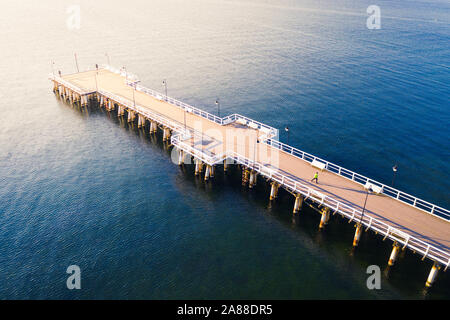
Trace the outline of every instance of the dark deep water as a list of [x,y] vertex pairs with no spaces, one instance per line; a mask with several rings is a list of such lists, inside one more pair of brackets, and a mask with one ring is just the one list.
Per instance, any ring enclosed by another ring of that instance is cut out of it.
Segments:
[[[225,177],[219,172],[213,184],[197,180],[189,166],[185,172],[172,163],[160,140],[124,125],[101,110],[79,111],[55,98],[48,80],[52,59],[63,73],[75,73],[74,51],[81,69],[107,62],[106,51],[115,67],[125,66],[140,77],[144,85],[162,91],[161,80],[167,78],[169,95],[215,113],[214,99],[220,97],[222,114],[240,113],[283,130],[287,124],[291,130],[289,144],[390,185],[394,163],[400,165],[395,187],[450,209],[450,137],[450,4],[446,1],[376,1],[381,10],[381,30],[366,29],[367,8],[373,1],[330,0],[322,1],[239,1],[99,1],[79,1],[81,12],[80,29],[70,30],[65,24],[72,1],[22,1],[3,4],[0,22],[1,63],[0,192],[0,299],[55,298],[220,299],[224,298],[333,299],[450,298],[450,274],[441,272],[435,286],[427,294],[422,290],[432,263],[407,251],[392,270],[385,270],[392,244],[371,233],[365,233],[356,252],[351,250],[354,227],[336,215],[323,233],[318,231],[319,215],[306,208],[296,220],[291,217],[293,198],[284,192],[276,203],[268,204],[268,187],[261,179],[256,190],[241,189],[238,170]],[[74,263],[82,269],[82,290],[72,292],[66,288],[66,268]],[[366,289],[366,266],[377,264],[383,269],[382,290]],[[286,141],[286,134],[280,130],[280,140]]]

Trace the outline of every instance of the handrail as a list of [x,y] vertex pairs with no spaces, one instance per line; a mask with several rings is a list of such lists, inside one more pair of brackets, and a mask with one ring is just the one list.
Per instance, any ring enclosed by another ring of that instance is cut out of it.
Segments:
[[103,90],[97,91],[104,96],[125,106],[133,111],[141,114],[148,118],[158,122],[175,131],[180,133],[184,132],[184,127],[180,124],[178,122],[174,122],[169,120],[165,117],[155,112],[150,111],[149,109],[135,104],[131,101],[127,99],[107,91]]
[[352,171],[344,168],[320,158],[288,145],[276,140],[268,139],[264,143],[286,153],[310,163],[317,161],[325,164],[325,169],[340,176],[364,186],[367,182],[381,187],[381,193],[392,198],[414,207],[427,213],[450,222],[450,211],[444,208],[440,207],[421,199],[374,180]]
[[127,71],[126,69],[122,68],[118,69],[106,64],[103,64],[102,67],[103,68],[108,70],[114,73],[118,74],[127,78],[128,79],[135,80],[136,82],[139,78],[134,74]]
[[96,91],[90,92],[89,92],[72,84],[60,77],[52,74],[49,74],[49,79],[53,81],[56,81],[62,85],[81,95],[91,94],[95,92]]
[[227,156],[238,163],[242,164],[275,181],[286,188],[303,195],[330,208],[352,220],[361,221],[361,224],[368,228],[385,235],[385,236],[415,251],[425,255],[425,252],[428,257],[445,265],[449,264],[450,260],[450,254],[417,238],[406,233],[383,222],[367,213],[362,216],[362,212],[355,207],[350,206],[324,194],[320,194],[308,186],[304,184],[278,172],[272,172],[264,169],[262,164],[244,157],[234,152],[230,152]]
[[266,138],[277,136],[278,130],[274,128],[262,123],[239,114],[234,114],[221,118],[217,116],[198,108],[180,101],[171,97],[167,96],[162,93],[135,83],[129,81],[125,83],[134,88],[138,91],[140,91],[150,95],[159,100],[164,101],[175,106],[179,107],[184,110],[208,120],[220,125],[226,125],[230,123],[238,121],[240,119],[246,121],[247,125],[253,124],[259,131],[264,129]]

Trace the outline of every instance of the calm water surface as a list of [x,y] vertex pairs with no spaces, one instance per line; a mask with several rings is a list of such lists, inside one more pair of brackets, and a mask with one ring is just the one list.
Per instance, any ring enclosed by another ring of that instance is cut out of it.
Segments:
[[[76,72],[74,52],[81,70],[107,61],[106,52],[114,65],[138,74],[144,85],[162,91],[161,79],[167,79],[169,95],[215,113],[214,99],[220,97],[222,114],[240,113],[281,129],[287,125],[291,128],[290,144],[390,185],[393,165],[398,162],[397,188],[449,209],[450,205],[450,137],[450,6],[448,1],[376,1],[382,13],[381,30],[366,29],[366,9],[373,1],[330,0],[230,1],[105,1],[78,1],[81,11],[80,29],[70,30],[66,24],[73,1],[30,1],[3,3],[0,24],[1,61],[0,194],[0,298],[130,298],[161,299],[182,298],[369,299],[450,298],[449,273],[440,273],[436,286],[427,293],[422,289],[431,264],[406,251],[393,269],[385,269],[392,244],[371,233],[365,233],[357,250],[350,250],[354,228],[339,217],[333,217],[325,232],[318,232],[319,215],[306,208],[297,219],[291,219],[292,197],[284,193],[275,204],[268,203],[268,187],[262,180],[253,192],[241,188],[237,169],[207,185],[195,178],[190,166],[184,171],[170,161],[170,154],[161,143],[96,109],[84,113],[56,100],[47,77],[52,70],[51,61],[64,73]],[[382,290],[371,291],[366,288],[366,267],[373,264],[382,266]],[[72,292],[66,288],[66,268],[73,263],[82,269],[82,290]],[[280,139],[287,142],[282,129]]]

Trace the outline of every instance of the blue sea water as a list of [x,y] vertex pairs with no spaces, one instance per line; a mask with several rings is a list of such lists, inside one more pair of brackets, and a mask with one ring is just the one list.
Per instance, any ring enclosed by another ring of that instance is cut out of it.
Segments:
[[[169,95],[214,113],[216,99],[220,97],[222,114],[240,113],[277,128],[290,127],[289,144],[390,185],[393,165],[398,164],[396,188],[450,209],[450,125],[450,4],[446,1],[369,1],[333,0],[228,1],[212,0],[96,1],[26,1],[3,3],[0,24],[1,61],[0,194],[0,299],[118,299],[266,298],[277,299],[449,299],[449,274],[441,272],[433,290],[424,293],[423,286],[432,263],[406,251],[393,269],[385,268],[392,244],[371,233],[365,233],[356,252],[351,250],[353,227],[336,215],[324,231],[318,232],[319,216],[307,207],[298,218],[292,219],[292,196],[285,194],[274,204],[268,202],[268,188],[262,180],[252,192],[240,187],[239,171],[233,169],[227,177],[220,173],[212,184],[195,179],[191,167],[184,171],[170,161],[170,152],[157,140],[119,122],[117,118],[95,109],[83,112],[60,102],[53,94],[47,77],[53,66],[65,74],[76,72],[74,52],[81,70],[111,59],[111,64],[137,74],[144,85],[162,91],[161,80],[167,79]],[[375,264],[383,269],[382,290],[366,289],[366,267]],[[82,290],[66,289],[66,267],[75,264],[82,270]],[[381,8],[381,30],[368,30],[366,7],[374,4]],[[80,29],[67,27],[73,5],[80,5]],[[288,136],[280,129],[280,140],[286,142]]]

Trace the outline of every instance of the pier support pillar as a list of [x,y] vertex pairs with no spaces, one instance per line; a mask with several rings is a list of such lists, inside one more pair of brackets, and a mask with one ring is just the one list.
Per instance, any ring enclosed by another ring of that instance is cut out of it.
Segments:
[[359,243],[360,239],[363,229],[362,225],[358,223],[356,226],[356,228],[353,242],[353,246],[356,247]]
[[215,167],[216,166],[212,165],[210,167],[210,177],[213,178],[214,178],[215,174]]
[[206,165],[204,180],[207,181],[209,179],[211,170],[211,166],[210,165]]
[[224,172],[227,172],[228,170],[228,166],[226,158],[224,161],[224,165],[223,163],[224,167]]
[[167,141],[170,140],[170,129],[166,127],[165,127],[163,131],[163,141]]
[[303,196],[301,194],[297,194],[295,197],[295,201],[293,211],[294,214],[298,213],[301,209],[303,204]]
[[70,104],[73,104],[74,100],[74,93],[73,91],[69,91],[69,100]]
[[200,172],[199,167],[199,162],[201,162],[197,159],[195,159],[195,176],[198,176]]
[[179,150],[178,161],[178,165],[182,166],[181,165],[184,163],[184,152],[183,150]]
[[251,171],[250,173],[249,188],[254,188],[252,187],[256,186],[257,180],[257,172],[255,171]]
[[154,121],[150,121],[150,130],[149,128],[150,133],[154,133],[157,132],[157,123]]
[[140,128],[144,126],[145,124],[145,117],[139,114],[138,117],[138,128]]
[[246,168],[243,168],[242,177],[242,185],[245,186],[249,180],[250,170]]
[[203,170],[203,164],[201,160],[199,159],[195,159],[195,175],[198,176]]
[[435,281],[437,275],[439,270],[441,269],[440,265],[435,262],[434,263],[428,277],[425,285],[427,286],[425,287],[431,287]]
[[118,116],[123,116],[124,114],[124,108],[123,106],[119,104],[118,107]]
[[278,195],[279,184],[275,182],[272,182],[271,185],[270,200],[271,200],[275,199]]
[[326,224],[327,226],[330,216],[330,209],[327,207],[326,207],[322,209],[321,218],[319,226],[319,229],[321,229],[325,227]]
[[393,246],[393,247],[388,263],[389,266],[393,266],[397,258],[398,254],[400,250],[400,246],[395,242]]
[[128,122],[133,122],[135,118],[135,114],[134,111],[128,110]]

